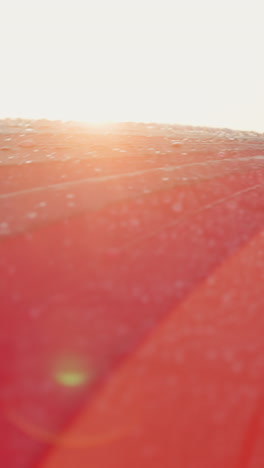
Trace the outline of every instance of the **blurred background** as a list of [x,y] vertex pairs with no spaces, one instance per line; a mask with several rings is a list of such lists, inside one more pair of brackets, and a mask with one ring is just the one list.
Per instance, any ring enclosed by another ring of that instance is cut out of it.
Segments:
[[218,1],[196,0],[135,0],[131,1],[111,0],[82,1],[52,0],[5,0],[0,8],[0,42],[1,46],[0,89],[0,118],[43,118],[94,122],[117,121],[161,122],[218,127],[264,132],[264,63],[263,58],[264,30],[263,25],[264,11],[263,0],[224,0]]

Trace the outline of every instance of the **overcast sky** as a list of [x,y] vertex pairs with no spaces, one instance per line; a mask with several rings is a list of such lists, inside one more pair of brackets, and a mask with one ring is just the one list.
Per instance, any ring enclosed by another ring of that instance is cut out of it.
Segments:
[[103,121],[152,121],[264,131],[264,0],[224,0],[218,1],[198,0],[134,0],[129,2],[118,0],[75,1],[45,0],[4,0],[7,5],[0,6],[0,38],[1,56],[0,79],[0,118],[10,117],[45,118],[68,120]]

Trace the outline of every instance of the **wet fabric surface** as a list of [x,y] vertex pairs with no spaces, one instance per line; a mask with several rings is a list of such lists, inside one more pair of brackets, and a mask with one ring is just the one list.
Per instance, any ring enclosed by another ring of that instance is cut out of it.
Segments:
[[214,133],[175,128],[149,129],[145,126],[115,130],[107,134],[87,135],[81,131],[36,128],[36,123],[29,135],[7,127],[1,132],[0,203],[1,351],[3,357],[0,367],[1,385],[1,458],[8,467],[59,467],[88,466],[109,468],[122,466],[155,467],[193,466],[262,467],[264,462],[262,397],[263,393],[263,285],[264,167],[263,140],[255,135]]

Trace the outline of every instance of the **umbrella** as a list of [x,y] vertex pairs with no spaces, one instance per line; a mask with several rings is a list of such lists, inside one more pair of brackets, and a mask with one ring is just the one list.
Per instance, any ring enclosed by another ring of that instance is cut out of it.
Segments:
[[1,364],[0,414],[1,458],[5,467],[71,468],[91,466],[95,468],[147,467],[264,467],[263,368],[264,299],[262,294],[264,245],[263,174],[264,170],[263,135],[223,130],[152,124],[121,124],[93,127],[79,124],[41,121],[2,121],[0,139],[0,234],[1,320],[0,324]]

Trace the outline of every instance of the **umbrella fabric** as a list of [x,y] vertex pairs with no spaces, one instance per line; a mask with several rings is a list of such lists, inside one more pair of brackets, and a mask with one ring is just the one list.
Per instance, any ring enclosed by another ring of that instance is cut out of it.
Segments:
[[[61,129],[49,133],[34,127],[30,140],[13,128],[9,147],[2,146],[0,210],[1,214],[0,233],[1,318],[0,337],[2,358],[0,368],[1,382],[0,455],[6,467],[59,467],[92,466],[96,468],[129,467],[262,467],[264,462],[263,441],[263,285],[264,161],[262,140],[238,137],[236,143],[218,134],[210,141],[206,132],[197,136],[185,130],[186,143],[174,143],[184,132],[175,127],[170,135],[163,130],[149,135],[144,125],[135,132],[113,132],[109,135],[69,132],[67,143]],[[10,138],[2,131],[2,139]]]

